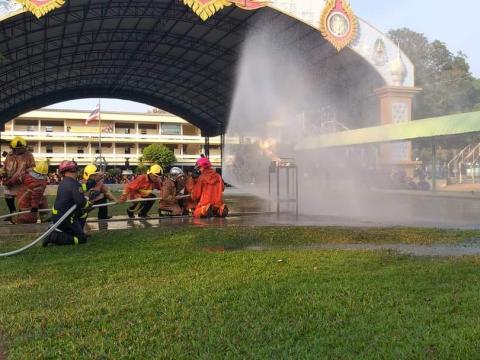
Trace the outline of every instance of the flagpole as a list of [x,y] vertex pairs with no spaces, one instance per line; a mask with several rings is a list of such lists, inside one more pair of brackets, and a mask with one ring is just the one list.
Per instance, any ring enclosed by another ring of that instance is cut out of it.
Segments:
[[101,119],[101,99],[99,98],[98,106],[99,108],[98,121],[99,119],[99,141],[98,145],[99,151],[99,155],[97,156],[101,157],[102,153],[102,136]]

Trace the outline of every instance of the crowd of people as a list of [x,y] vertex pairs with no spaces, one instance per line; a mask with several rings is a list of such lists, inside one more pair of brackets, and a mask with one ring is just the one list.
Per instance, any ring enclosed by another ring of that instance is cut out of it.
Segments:
[[[107,174],[93,164],[85,166],[80,180],[78,176],[80,169],[74,160],[65,160],[60,163],[56,174],[49,173],[49,163],[45,160],[35,160],[32,153],[28,151],[26,139],[15,137],[10,144],[11,150],[6,157],[1,175],[4,186],[5,201],[12,216],[6,220],[16,224],[36,223],[39,219],[43,222],[53,221],[57,229],[44,239],[43,245],[53,244],[62,245],[86,243],[87,239],[84,229],[87,217],[94,205],[98,205],[98,220],[109,220],[107,202],[132,203],[126,211],[128,218],[148,218],[151,209],[158,200],[158,216],[166,216],[191,215],[198,218],[217,217],[227,217],[228,209],[223,200],[224,183],[222,178],[213,168],[208,158],[202,157],[198,160],[193,171],[186,175],[179,167],[173,167],[165,175],[161,165],[153,164],[146,173],[135,177],[114,177]],[[45,194],[47,184],[58,183],[57,195],[51,213],[42,210],[48,209],[48,203]],[[108,184],[119,183],[115,181],[124,181],[123,193],[118,199],[109,189]],[[25,213],[13,216],[18,211]]]

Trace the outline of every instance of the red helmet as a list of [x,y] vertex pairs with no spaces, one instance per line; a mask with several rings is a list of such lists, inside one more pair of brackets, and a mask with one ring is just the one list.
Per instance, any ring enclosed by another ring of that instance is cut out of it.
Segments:
[[201,157],[196,163],[197,166],[201,168],[211,168],[211,163],[207,157]]
[[59,171],[60,173],[71,172],[78,172],[78,166],[76,162],[74,161],[69,160],[65,160],[61,162],[59,166]]

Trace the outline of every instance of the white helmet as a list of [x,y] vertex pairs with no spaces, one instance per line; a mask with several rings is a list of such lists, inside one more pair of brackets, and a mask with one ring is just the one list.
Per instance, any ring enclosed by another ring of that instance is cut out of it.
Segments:
[[172,167],[169,172],[169,176],[172,180],[176,180],[178,178],[182,176],[184,176],[184,172],[180,168],[176,167]]

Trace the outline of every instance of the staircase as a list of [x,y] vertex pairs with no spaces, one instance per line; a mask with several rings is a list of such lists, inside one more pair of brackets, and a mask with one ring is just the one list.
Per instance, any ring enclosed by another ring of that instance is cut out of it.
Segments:
[[470,144],[460,151],[448,164],[447,184],[456,184],[474,183],[480,180],[480,167],[479,163],[480,159],[480,143],[476,144]]

